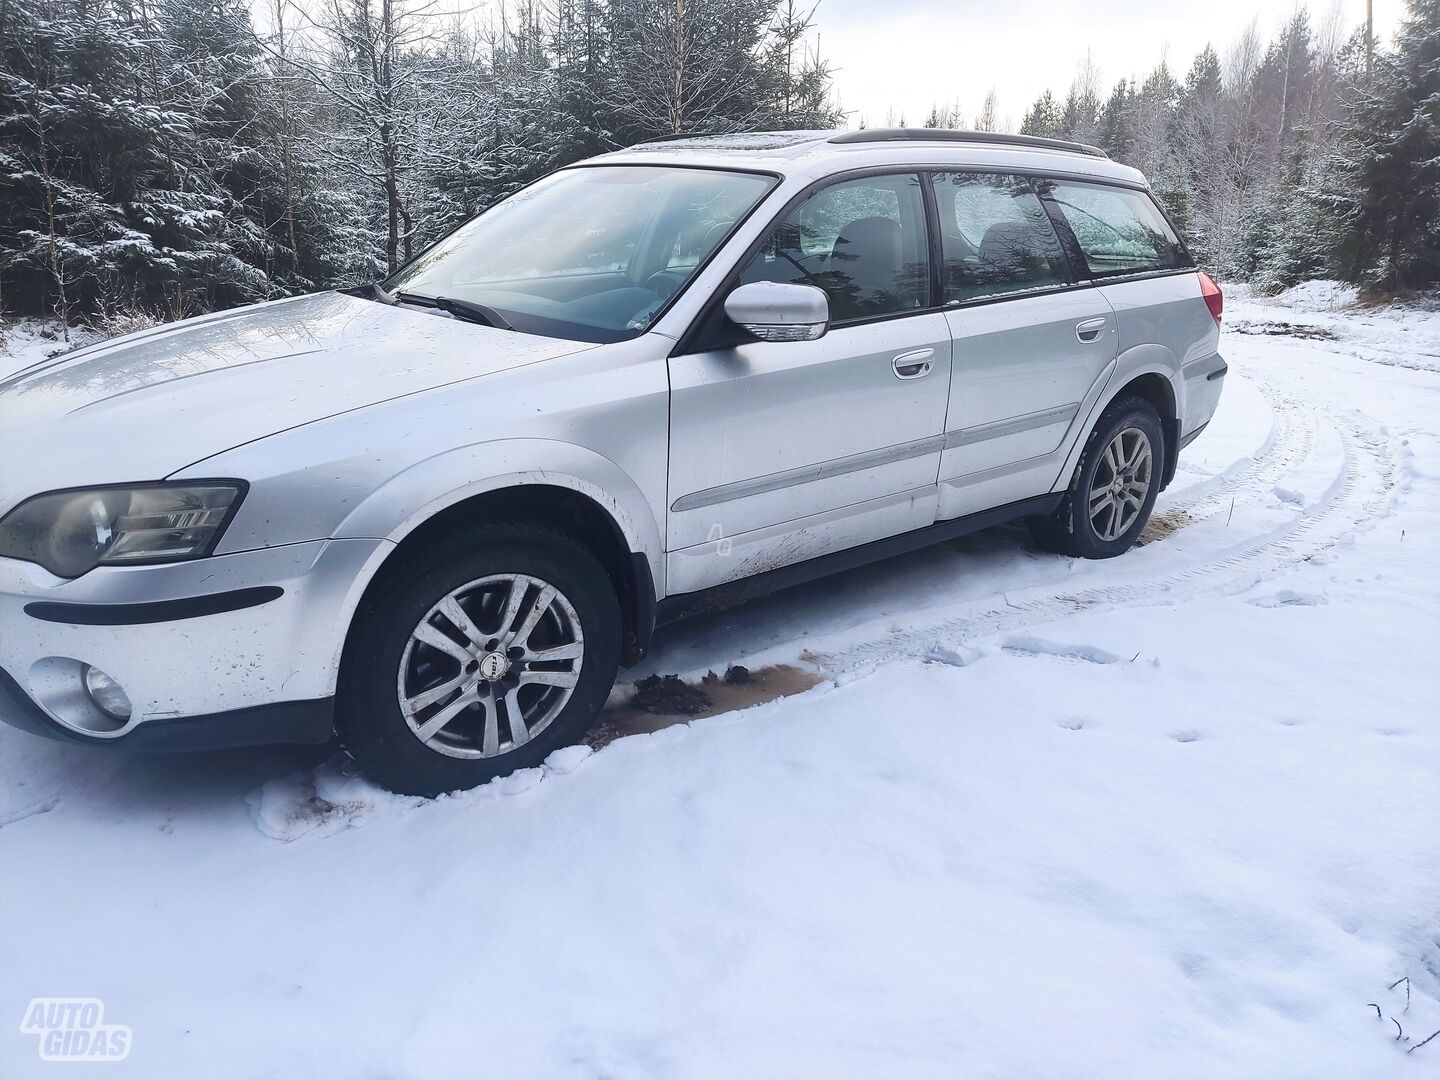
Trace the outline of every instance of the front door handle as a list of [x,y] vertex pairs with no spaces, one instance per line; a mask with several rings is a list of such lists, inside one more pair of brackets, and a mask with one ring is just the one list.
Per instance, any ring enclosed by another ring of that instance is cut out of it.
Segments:
[[920,378],[929,373],[933,366],[934,348],[924,348],[905,352],[894,357],[892,367],[897,378],[908,380]]
[[1106,317],[1098,317],[1079,322],[1075,328],[1076,336],[1081,343],[1091,343],[1098,340],[1107,323]]

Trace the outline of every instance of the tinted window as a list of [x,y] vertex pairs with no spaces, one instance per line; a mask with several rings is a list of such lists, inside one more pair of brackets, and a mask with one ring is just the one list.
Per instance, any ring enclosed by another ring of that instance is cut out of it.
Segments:
[[929,263],[923,199],[918,176],[910,175],[868,177],[842,182],[816,192],[786,216],[741,274],[741,282],[774,281],[817,285],[829,294],[832,320],[838,322],[929,307]]
[[1070,274],[1056,233],[1029,181],[1022,177],[977,173],[937,174],[934,179],[942,235],[945,299],[964,301],[1051,287],[1068,283]]
[[1190,265],[1179,240],[1148,194],[1141,191],[1069,182],[1048,182],[1048,192],[1061,209],[1077,240],[1093,275],[1172,269]]

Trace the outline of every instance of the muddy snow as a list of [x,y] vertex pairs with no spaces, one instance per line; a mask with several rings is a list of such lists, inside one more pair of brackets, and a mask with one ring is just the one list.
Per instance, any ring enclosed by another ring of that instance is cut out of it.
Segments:
[[[20,1024],[34,996],[101,998],[107,1023],[129,1025],[134,1047],[114,1077],[929,1077],[1423,1077],[1439,1065],[1440,969],[1440,381],[1440,313],[1417,307],[1360,308],[1343,288],[1319,283],[1265,303],[1232,293],[1222,348],[1231,370],[1217,420],[1187,452],[1143,545],[1119,560],[1096,564],[1037,553],[1020,528],[1001,528],[665,629],[653,657],[616,692],[605,738],[474,792],[428,802],[383,795],[323,751],[271,750],[148,759],[63,746],[0,728],[0,1077],[43,1077],[51,1071]],[[641,678],[672,673],[714,694],[699,716],[655,714],[626,704]],[[762,678],[747,684],[702,681],[738,663]]]

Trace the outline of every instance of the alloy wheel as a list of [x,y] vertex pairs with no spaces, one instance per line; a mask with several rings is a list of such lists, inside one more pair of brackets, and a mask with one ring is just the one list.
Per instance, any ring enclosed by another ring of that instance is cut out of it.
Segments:
[[565,708],[579,680],[585,653],[583,631],[574,606],[556,587],[534,576],[500,573],[475,580],[451,592],[431,608],[412,631],[402,655],[397,683],[399,707],[409,728],[426,747],[451,757],[492,758],[519,748],[543,732]]
[[1149,437],[1137,427],[1127,427],[1116,434],[1107,446],[1091,483],[1088,506],[1088,515],[1097,536],[1104,541],[1114,541],[1131,527],[1143,511],[1152,480],[1153,454]]

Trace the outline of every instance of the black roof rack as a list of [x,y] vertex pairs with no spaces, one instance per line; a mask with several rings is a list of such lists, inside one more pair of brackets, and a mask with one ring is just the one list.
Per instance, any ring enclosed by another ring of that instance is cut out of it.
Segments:
[[642,140],[632,145],[645,145],[683,140],[705,138],[711,138],[727,133],[721,132],[714,132],[699,131],[695,132],[685,132],[669,133]]
[[645,146],[688,141],[733,142],[736,148],[779,148],[828,139],[835,132],[828,130],[797,130],[724,132],[683,132],[660,135],[632,145]]
[[962,130],[918,128],[881,128],[846,131],[829,138],[831,143],[852,144],[902,141],[980,143],[1058,150],[1108,159],[1108,154],[1097,146],[1065,140],[1033,136]]

